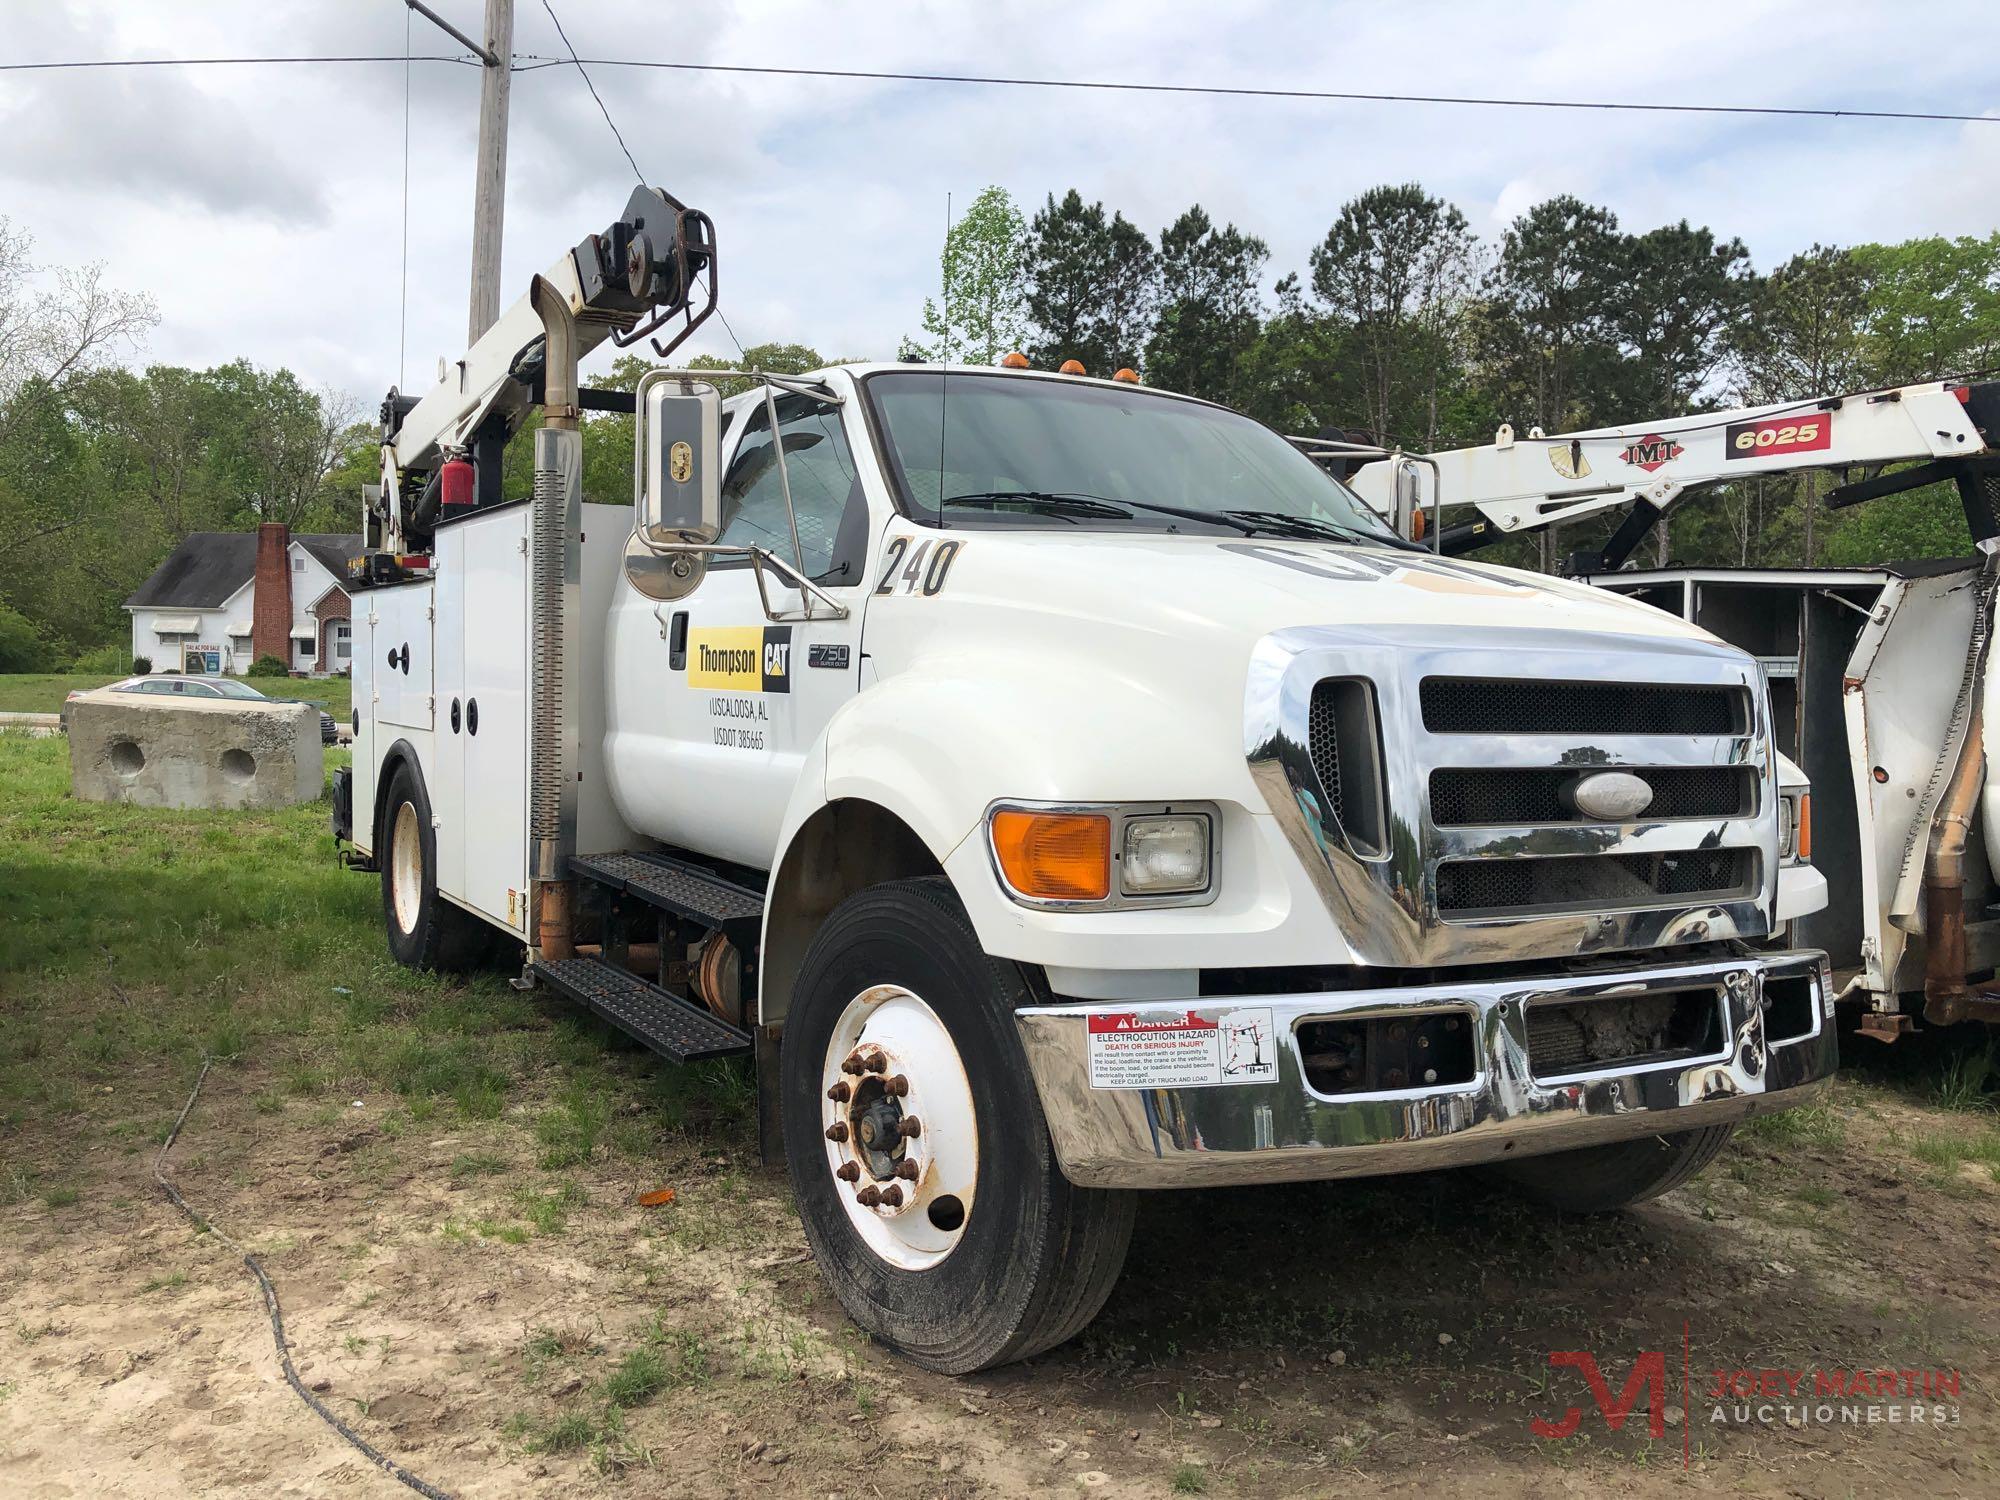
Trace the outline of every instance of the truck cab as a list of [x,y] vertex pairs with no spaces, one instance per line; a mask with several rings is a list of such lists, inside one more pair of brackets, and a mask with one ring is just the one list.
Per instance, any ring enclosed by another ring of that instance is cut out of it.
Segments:
[[[437,521],[426,562],[369,591],[346,834],[356,862],[380,871],[391,947],[403,961],[449,967],[507,947],[533,982],[584,1004],[676,1061],[753,1052],[770,1154],[783,1157],[820,1270],[858,1323],[920,1364],[959,1373],[1027,1356],[1075,1334],[1110,1293],[1142,1190],[1482,1167],[1553,1211],[1603,1212],[1667,1191],[1709,1162],[1741,1119],[1808,1099],[1836,1065],[1824,955],[1783,948],[1781,789],[1768,690],[1756,660],[1668,613],[1575,584],[1441,556],[1401,536],[1287,440],[1229,409],[1138,384],[1024,370],[866,363],[789,377],[663,369],[638,387],[632,508],[581,504],[572,433],[538,431],[535,494]],[[388,439],[384,486],[416,484],[416,447]]]

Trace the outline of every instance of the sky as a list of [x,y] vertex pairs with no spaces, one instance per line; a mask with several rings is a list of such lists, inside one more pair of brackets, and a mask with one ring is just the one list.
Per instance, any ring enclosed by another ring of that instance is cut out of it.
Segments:
[[[771,77],[600,67],[591,76],[648,180],[709,213],[718,225],[723,313],[743,344],[796,340],[838,357],[891,357],[935,285],[947,209],[997,182],[1028,211],[1072,186],[1155,233],[1194,202],[1268,241],[1271,281],[1305,262],[1346,199],[1378,183],[1414,180],[1454,202],[1488,241],[1534,202],[1563,191],[1609,206],[1632,231],[1685,218],[1745,240],[1761,270],[1812,244],[1993,232],[2000,224],[2000,124],[1809,120],[1200,97]],[[397,0],[8,0],[0,62],[215,55],[394,54],[391,64],[0,73],[0,212],[32,235],[42,265],[104,264],[107,283],[154,298],[161,321],[128,359],[207,366],[244,356],[374,404],[391,384],[420,391],[464,345],[479,71],[418,62],[403,53],[460,50]],[[2000,113],[2000,7],[1989,0],[1931,0],[1910,8],[1840,0],[1356,3],[1185,3],[1181,0],[820,0],[552,0],[577,51],[587,57],[1436,94]],[[531,276],[620,212],[635,179],[575,67],[513,76],[502,305],[526,293]],[[515,53],[566,58],[543,0],[517,0]],[[465,32],[479,32],[484,0],[431,0]],[[684,352],[736,353],[714,321]],[[406,99],[409,111],[407,264],[404,184]]]

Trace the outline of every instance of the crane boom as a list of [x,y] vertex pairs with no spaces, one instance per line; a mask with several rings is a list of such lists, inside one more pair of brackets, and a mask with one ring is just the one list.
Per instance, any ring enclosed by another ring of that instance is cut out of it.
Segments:
[[1837,488],[1828,498],[1835,507],[1945,478],[1958,478],[1972,516],[1976,493],[1990,533],[1997,528],[1983,482],[1995,472],[1994,455],[2000,448],[2000,384],[1928,383],[1670,418],[1559,435],[1518,437],[1503,425],[1491,444],[1415,457],[1393,454],[1359,466],[1348,482],[1374,510],[1394,518],[1399,480],[1406,496],[1414,485],[1424,507],[1462,515],[1445,518],[1442,550],[1464,552],[1509,537],[1631,506],[1627,520],[1601,554],[1578,560],[1596,568],[1617,567],[1664,513],[1692,492],[1734,481],[1812,469],[1833,470],[1916,461],[1925,467]]

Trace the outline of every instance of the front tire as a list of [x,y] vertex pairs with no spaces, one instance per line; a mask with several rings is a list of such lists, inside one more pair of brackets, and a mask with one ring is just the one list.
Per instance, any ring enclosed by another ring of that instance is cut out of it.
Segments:
[[1061,1174],[1012,1015],[1028,998],[1014,969],[986,956],[948,883],[926,878],[883,885],[852,896],[835,909],[806,954],[794,992],[781,1051],[782,1112],[788,1167],[807,1238],[820,1269],[850,1317],[874,1337],[926,1368],[959,1375],[1030,1357],[1071,1338],[1097,1314],[1122,1268],[1133,1225],[1135,1194],[1075,1187]]
[[396,960],[407,967],[460,973],[480,966],[493,947],[493,929],[441,898],[436,886],[436,845],[430,804],[420,774],[407,763],[401,763],[389,781],[377,851],[388,946]]
[[1564,1212],[1576,1214],[1604,1214],[1647,1201],[1685,1184],[1710,1164],[1733,1135],[1735,1124],[1724,1124],[1679,1133],[1618,1142],[1527,1158],[1492,1168],[1494,1175],[1537,1201]]

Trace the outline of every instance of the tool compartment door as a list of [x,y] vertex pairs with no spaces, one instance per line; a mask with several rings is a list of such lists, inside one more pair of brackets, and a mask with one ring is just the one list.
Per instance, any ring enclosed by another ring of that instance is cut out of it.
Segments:
[[368,617],[375,718],[384,725],[425,730],[433,728],[434,658],[433,643],[434,583],[417,582],[370,590]]
[[439,865],[452,879],[440,885],[449,896],[500,925],[525,934],[527,918],[528,676],[527,506],[518,504],[478,513],[438,531],[440,664],[450,664],[450,681],[441,675],[438,690],[439,763],[453,785],[446,797],[432,796],[441,820],[450,806],[449,826],[439,829]]

